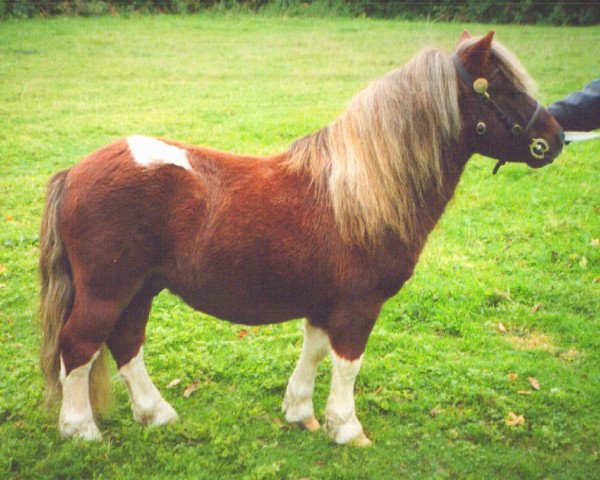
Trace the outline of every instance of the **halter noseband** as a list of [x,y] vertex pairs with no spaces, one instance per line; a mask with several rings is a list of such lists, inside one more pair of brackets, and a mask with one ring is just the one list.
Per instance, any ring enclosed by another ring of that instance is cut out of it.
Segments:
[[[464,68],[457,54],[453,54],[452,60],[459,76],[466,85],[472,87],[473,91],[480,97],[481,103],[494,112],[499,119],[514,136],[523,140],[528,144],[531,155],[537,159],[543,159],[547,151],[549,151],[549,145],[545,139],[530,137],[528,134],[538,117],[542,109],[541,103],[536,102],[536,108],[525,128],[515,121],[493,100],[488,92],[489,83],[498,73],[500,69],[496,69],[489,79],[481,77],[476,79]],[[476,130],[479,135],[485,134],[487,126],[483,121],[479,121],[476,126]],[[506,160],[499,160],[493,170],[493,174],[496,174],[500,167],[506,163]]]

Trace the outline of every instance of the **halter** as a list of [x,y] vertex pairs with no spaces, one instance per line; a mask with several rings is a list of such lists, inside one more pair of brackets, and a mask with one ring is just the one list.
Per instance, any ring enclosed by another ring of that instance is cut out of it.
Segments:
[[[472,75],[464,68],[457,54],[453,54],[452,60],[460,77],[465,84],[472,87],[473,91],[478,95],[481,100],[480,105],[484,105],[495,113],[498,118],[515,137],[523,140],[529,147],[530,152],[533,157],[537,159],[543,159],[546,153],[550,148],[546,140],[541,138],[534,138],[528,135],[530,130],[537,119],[543,107],[536,100],[536,108],[525,128],[511,118],[491,97],[487,90],[491,81],[498,73],[500,69],[496,69],[489,79],[481,77],[474,79]],[[484,135],[487,129],[486,125],[483,121],[479,121],[476,126],[476,130],[479,135]],[[506,160],[499,160],[493,170],[493,174],[496,174],[500,167],[506,163]]]

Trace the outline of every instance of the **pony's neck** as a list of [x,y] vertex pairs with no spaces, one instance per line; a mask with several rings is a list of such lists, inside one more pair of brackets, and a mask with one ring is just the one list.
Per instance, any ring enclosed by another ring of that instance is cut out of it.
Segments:
[[417,230],[416,228],[410,242],[423,246],[427,237],[436,225],[454,194],[467,162],[472,155],[472,153],[465,142],[458,142],[448,147],[443,154],[441,185],[433,185],[423,194],[427,201],[422,204],[422,209],[418,215]]
[[437,50],[427,50],[417,55],[404,67],[385,76],[357,95],[336,122],[309,136],[299,140],[290,147],[287,165],[293,170],[308,172],[317,187],[328,196],[342,238],[355,244],[373,244],[391,232],[405,242],[412,242],[432,228],[452,194],[465,162],[456,152],[461,130],[461,121],[456,84],[456,73],[450,57]]

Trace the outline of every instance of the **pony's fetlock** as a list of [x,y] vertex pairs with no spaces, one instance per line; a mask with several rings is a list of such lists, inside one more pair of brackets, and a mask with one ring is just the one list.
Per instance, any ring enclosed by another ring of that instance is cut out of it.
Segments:
[[150,408],[133,408],[134,420],[142,425],[151,426],[160,426],[172,423],[178,419],[178,415],[172,406],[167,401],[160,397],[160,400]]
[[330,412],[326,412],[326,419],[324,429],[334,441],[336,444],[350,444],[358,446],[365,446],[371,443],[369,439],[365,435],[361,424],[354,413],[348,419],[344,420]]
[[320,426],[314,415],[313,405],[311,397],[303,397],[294,395],[289,385],[282,405],[282,410],[285,414],[286,422],[298,424],[310,431],[318,430]]
[[63,438],[79,438],[88,441],[94,441],[101,440],[101,434],[97,426],[92,418],[82,418],[78,419],[74,418],[66,418],[66,415],[61,414],[59,425],[61,434]]

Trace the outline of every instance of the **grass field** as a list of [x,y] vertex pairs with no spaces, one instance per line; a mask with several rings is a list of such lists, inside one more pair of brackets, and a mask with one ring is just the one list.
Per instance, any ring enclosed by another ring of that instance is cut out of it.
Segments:
[[[434,43],[450,50],[465,25],[341,19],[316,20],[240,16],[148,17],[11,21],[0,24],[0,478],[345,478],[379,479],[398,478],[598,478],[600,474],[600,214],[600,141],[570,145],[553,165],[537,171],[511,164],[492,177],[492,160],[474,156],[445,216],[431,237],[411,282],[386,304],[370,340],[356,389],[357,411],[374,446],[364,449],[334,446],[323,432],[313,434],[285,425],[279,407],[301,345],[299,322],[248,330],[198,314],[164,291],[156,301],[149,326],[146,357],[153,380],[182,417],[177,424],[163,429],[143,429],[133,421],[125,389],[115,377],[116,402],[110,414],[99,422],[105,440],[90,444],[60,439],[56,412],[46,413],[40,406],[43,384],[37,365],[38,331],[36,324],[38,233],[45,183],[53,171],[70,166],[87,153],[119,137],[134,134],[161,136],[242,153],[264,154],[282,151],[292,140],[333,120],[352,96],[372,80],[406,61],[420,48]],[[598,75],[600,28],[500,27],[496,36],[518,54],[539,84],[541,102],[555,101]],[[315,405],[320,419],[328,391],[328,361],[317,377]],[[184,389],[195,380],[201,385],[188,399],[182,396]],[[489,25],[468,25],[472,33],[487,33]],[[511,413],[523,416],[524,424],[510,425]],[[540,390],[533,389],[529,377],[539,381]],[[182,383],[165,388],[176,377]]]

